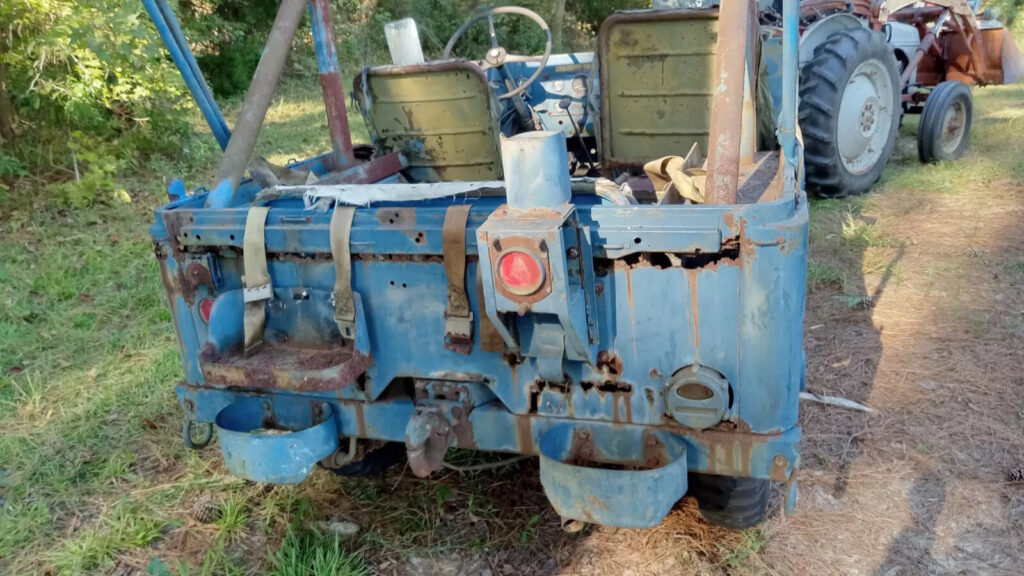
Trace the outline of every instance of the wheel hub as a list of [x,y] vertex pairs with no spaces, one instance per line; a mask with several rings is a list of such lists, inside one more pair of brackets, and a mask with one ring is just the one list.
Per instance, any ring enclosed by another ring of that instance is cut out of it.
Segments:
[[837,122],[837,148],[844,167],[849,173],[858,174],[870,171],[880,160],[892,129],[894,110],[891,103],[893,99],[895,87],[884,64],[876,59],[869,59],[857,66],[846,85],[842,95]]
[[944,152],[951,155],[959,146],[965,133],[966,109],[965,105],[961,101],[956,101],[947,111],[943,119],[943,123],[941,135],[941,146]]
[[861,109],[859,126],[862,136],[866,137],[870,137],[873,133],[877,126],[877,119],[881,106],[877,97],[871,96],[865,100]]

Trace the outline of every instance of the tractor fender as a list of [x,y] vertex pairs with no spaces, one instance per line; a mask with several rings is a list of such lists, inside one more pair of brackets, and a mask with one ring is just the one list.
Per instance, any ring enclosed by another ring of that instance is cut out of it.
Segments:
[[853,15],[844,13],[837,13],[829,16],[815,22],[806,29],[801,36],[798,51],[800,65],[813,59],[814,50],[836,32],[851,28],[866,26],[865,21]]

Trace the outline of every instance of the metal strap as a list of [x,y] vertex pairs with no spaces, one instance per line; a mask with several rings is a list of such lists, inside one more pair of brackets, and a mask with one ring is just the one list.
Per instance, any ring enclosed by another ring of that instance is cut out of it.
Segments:
[[446,211],[442,234],[443,246],[443,259],[448,280],[447,305],[445,312],[445,347],[451,350],[466,354],[470,353],[473,343],[473,318],[466,290],[466,258],[465,243],[466,227],[471,206],[467,204],[450,206]]
[[480,325],[479,327],[480,349],[486,352],[505,352],[505,343],[499,332],[490,319],[484,308],[486,304],[482,280],[483,268],[478,262],[476,277],[477,295],[478,305],[480,309]]
[[354,339],[356,314],[355,303],[351,283],[350,235],[356,207],[337,205],[333,212],[330,224],[330,244],[336,275],[333,297],[335,310],[335,320],[342,338],[348,340]]
[[265,244],[265,224],[270,207],[253,207],[248,211],[243,241],[243,260],[244,270],[243,283],[244,315],[243,319],[244,331],[244,351],[247,356],[257,351],[263,345],[263,334],[266,318],[265,301],[272,298],[273,294],[267,264]]

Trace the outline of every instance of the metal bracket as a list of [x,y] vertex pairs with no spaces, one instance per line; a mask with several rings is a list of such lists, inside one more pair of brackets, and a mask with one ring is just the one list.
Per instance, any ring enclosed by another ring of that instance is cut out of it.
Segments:
[[243,244],[244,286],[243,290],[244,308],[243,318],[244,334],[244,351],[247,356],[254,353],[263,345],[263,333],[266,322],[266,311],[264,301],[273,298],[272,286],[267,264],[265,240],[265,231],[266,221],[269,211],[269,207],[251,207],[247,214]]
[[450,206],[446,211],[442,232],[444,265],[448,281],[448,290],[447,305],[444,315],[445,337],[444,342],[445,348],[463,354],[470,354],[473,346],[473,314],[471,310],[466,289],[466,254],[465,233],[471,206],[467,204]]
[[440,407],[424,406],[418,407],[408,422],[406,428],[406,442],[407,454],[410,467],[414,474],[419,477],[428,477],[432,472],[440,469],[447,451],[452,434],[451,427],[446,418],[442,415]]
[[351,229],[355,213],[355,207],[338,205],[334,210],[330,224],[330,241],[332,256],[335,266],[336,276],[334,290],[332,295],[335,308],[335,320],[343,340],[355,340],[356,316],[355,298],[351,285],[351,255],[349,246]]

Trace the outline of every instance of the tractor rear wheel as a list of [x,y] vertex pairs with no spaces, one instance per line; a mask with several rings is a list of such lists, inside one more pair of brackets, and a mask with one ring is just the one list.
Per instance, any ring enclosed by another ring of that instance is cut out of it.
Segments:
[[925,103],[918,130],[918,149],[920,161],[925,163],[962,158],[968,146],[973,109],[971,92],[966,84],[956,81],[944,81],[936,86],[930,93]]
[[709,523],[731,529],[745,529],[761,523],[765,519],[770,490],[770,481],[756,478],[742,478],[695,473],[690,473],[688,492],[695,497],[702,517]]
[[802,66],[801,77],[799,120],[804,140],[807,189],[823,197],[841,197],[866,193],[878,179],[893,150],[901,113],[901,87],[896,60],[884,34],[864,28],[853,28],[836,32],[815,49],[813,58]]

